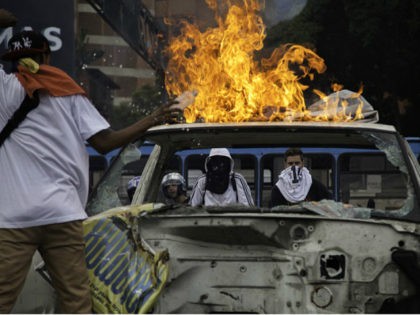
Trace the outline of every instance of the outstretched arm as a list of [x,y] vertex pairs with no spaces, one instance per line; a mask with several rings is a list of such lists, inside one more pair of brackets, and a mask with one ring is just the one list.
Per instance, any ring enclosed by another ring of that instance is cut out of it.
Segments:
[[8,27],[13,26],[16,24],[17,20],[17,18],[10,12],[4,9],[1,9],[0,7],[0,28],[4,28]]
[[171,101],[160,106],[148,116],[123,129],[116,131],[110,129],[102,130],[91,137],[87,140],[92,147],[100,153],[104,154],[112,150],[123,146],[138,139],[150,128],[157,125],[169,122],[174,122],[183,110],[171,108],[171,105],[175,104],[175,101]]

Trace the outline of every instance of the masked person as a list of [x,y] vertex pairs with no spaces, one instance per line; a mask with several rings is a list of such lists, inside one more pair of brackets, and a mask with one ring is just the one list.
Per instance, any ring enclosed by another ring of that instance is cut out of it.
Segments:
[[290,205],[305,201],[319,201],[323,199],[331,199],[332,197],[330,193],[323,184],[312,177],[308,169],[304,165],[303,152],[298,148],[289,148],[285,153],[285,160],[286,168],[282,171],[276,184],[272,189],[270,208],[279,205]]
[[165,175],[162,180],[161,186],[162,192],[165,198],[165,204],[188,204],[189,200],[187,193],[186,181],[182,175],[176,172],[172,172]]
[[[0,191],[0,313],[7,313],[11,311],[22,288],[34,254],[37,249],[44,261],[57,294],[59,311],[63,313],[92,313],[88,274],[85,259],[82,221],[87,217],[84,208],[87,200],[89,161],[85,141],[102,154],[134,141],[149,128],[179,115],[179,110],[173,110],[170,103],[161,106],[147,117],[121,130],[114,131],[87,98],[83,89],[63,71],[49,65],[50,49],[48,40],[40,33],[33,31],[24,31],[14,35],[9,41],[7,53],[1,59],[13,62],[17,72],[9,74],[0,69],[0,131],[12,130],[0,145],[0,177],[3,181]],[[31,104],[31,109],[14,130],[8,122],[22,104]],[[16,20],[10,12],[0,9],[0,27],[12,26]]]
[[199,177],[193,189],[190,202],[192,206],[202,205],[211,206],[217,205],[222,206],[230,204],[241,204],[251,206],[254,204],[250,189],[245,179],[241,174],[233,172],[234,166],[234,162],[229,152],[226,148],[212,148],[205,162],[205,174]]

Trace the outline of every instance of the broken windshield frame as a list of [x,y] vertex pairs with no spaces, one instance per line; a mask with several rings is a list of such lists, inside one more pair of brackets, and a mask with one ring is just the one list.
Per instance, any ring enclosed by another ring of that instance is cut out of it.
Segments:
[[[324,177],[331,181],[329,185],[335,200],[327,200],[320,202],[305,202],[293,207],[282,206],[269,209],[262,195],[265,188],[267,196],[277,177],[278,169],[273,169],[266,165],[264,158],[270,154],[281,160],[288,143],[278,147],[283,138],[269,142],[262,133],[259,138],[264,138],[265,146],[245,146],[241,144],[228,147],[233,155],[245,169],[238,170],[247,173],[250,179],[257,207],[242,210],[248,212],[286,212],[314,213],[330,217],[367,219],[373,217],[418,220],[418,182],[419,174],[418,165],[412,165],[412,153],[407,151],[408,147],[396,137],[395,133],[366,130],[353,130],[342,137],[360,137],[360,143],[352,149],[352,143],[348,143],[340,147],[334,143],[325,143],[323,147],[319,147],[321,135],[314,135],[311,140],[313,144],[305,143],[302,149],[312,163],[312,167],[316,167],[317,160],[312,158],[324,150],[326,160],[330,156],[334,164],[325,170],[320,169],[317,173],[325,173]],[[190,174],[188,168],[194,155],[203,160],[209,150],[209,139],[198,133],[191,132],[188,148],[184,143],[185,131],[180,141],[177,134],[171,132],[170,137],[163,133],[158,136],[154,134],[149,138],[157,143],[146,170],[150,174],[143,174],[135,203],[153,202],[158,204],[159,185],[168,165],[180,172],[187,180],[190,191],[196,178]],[[148,157],[141,154],[141,141],[125,148],[111,166],[89,200],[87,209],[89,216],[111,208],[129,204],[123,195],[124,187],[130,176],[140,175]],[[369,195],[384,198],[393,195],[397,200],[386,204],[382,201],[377,201],[377,208],[366,207],[366,199]],[[356,166],[368,162],[371,169],[365,173]],[[301,132],[308,133],[305,129],[297,129],[288,135],[290,139]],[[346,199],[345,189],[350,189],[350,200]],[[248,171],[243,164],[255,163]],[[238,211],[239,207],[233,209],[220,209],[227,212]],[[382,174],[377,165],[382,165],[386,173]],[[225,144],[233,138],[227,133]],[[244,152],[256,158],[244,158]],[[257,139],[250,139],[249,144],[257,142]],[[218,147],[222,144],[218,135]],[[238,136],[234,131],[233,137]],[[282,135],[278,133],[278,139]],[[293,140],[289,140],[291,145]]]

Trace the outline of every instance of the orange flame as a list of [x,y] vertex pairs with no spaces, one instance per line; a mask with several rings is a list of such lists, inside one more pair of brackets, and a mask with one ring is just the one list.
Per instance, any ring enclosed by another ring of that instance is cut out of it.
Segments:
[[[274,50],[270,57],[259,62],[254,59],[254,53],[262,49],[265,36],[265,25],[258,13],[261,9],[258,0],[242,0],[243,6],[231,5],[225,19],[215,14],[218,26],[202,32],[194,25],[184,21],[180,36],[174,38],[170,41],[167,51],[170,57],[167,68],[165,85],[169,96],[179,95],[185,91],[198,91],[195,102],[183,112],[187,122],[203,121],[208,122],[278,121],[335,120],[349,120],[343,105],[343,114],[334,115],[322,114],[314,118],[307,109],[303,93],[308,87],[299,82],[303,77],[313,80],[315,73],[323,73],[326,69],[324,60],[311,50],[299,45],[289,45]],[[206,0],[209,7],[217,12],[218,0]],[[322,99],[325,95],[318,91],[316,91]],[[329,106],[325,106],[327,111],[331,112]],[[343,88],[336,85],[337,90]]]

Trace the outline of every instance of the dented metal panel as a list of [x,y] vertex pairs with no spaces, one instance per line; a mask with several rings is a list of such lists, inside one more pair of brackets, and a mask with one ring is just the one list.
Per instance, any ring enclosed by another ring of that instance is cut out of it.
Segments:
[[[145,139],[157,144],[142,173],[141,182],[134,197],[133,204],[158,203],[159,185],[170,157],[176,150],[191,150],[214,147],[242,148],[251,155],[254,147],[273,148],[300,144],[303,148],[324,147],[333,152],[335,148],[345,148],[344,152],[379,152],[383,155],[383,170],[393,176],[378,179],[378,165],[367,164],[360,158],[341,166],[338,152],[334,157],[336,164],[330,169],[333,188],[338,192],[334,199],[268,208],[264,205],[245,207],[234,205],[214,207],[167,206],[156,204],[154,211],[141,215],[137,233],[156,251],[167,250],[169,254],[169,277],[165,288],[153,309],[154,313],[384,313],[420,311],[417,295],[419,284],[415,276],[419,274],[420,233],[419,186],[420,174],[418,165],[414,165],[408,147],[403,148],[394,127],[375,124],[317,123],[286,123],[198,124],[159,126],[148,131]],[[116,186],[119,179],[117,169],[114,174],[107,177],[94,198],[99,198],[88,210],[99,211],[106,203],[105,192]],[[360,203],[360,195],[376,198],[377,206],[373,207]],[[346,201],[340,193],[346,189],[352,189],[353,203]],[[255,172],[260,181],[264,178],[260,173],[266,167],[259,163]],[[346,186],[340,176],[343,171],[351,174],[343,179],[352,181]],[[120,161],[127,160],[130,149],[120,155]],[[263,185],[257,185],[254,178],[254,189],[262,189]],[[265,158],[258,155],[259,161]]]
[[155,307],[155,313],[211,313],[215,312],[262,313],[344,313],[363,312],[374,313],[380,311],[388,298],[397,302],[416,293],[415,283],[392,259],[391,254],[397,251],[420,252],[420,243],[418,235],[397,232],[388,222],[370,222],[331,220],[321,220],[312,216],[302,216],[298,218],[285,218],[281,216],[253,217],[238,215],[233,218],[221,216],[184,217],[167,215],[146,216],[141,226],[141,234],[154,248],[169,248],[171,274],[167,287]]

